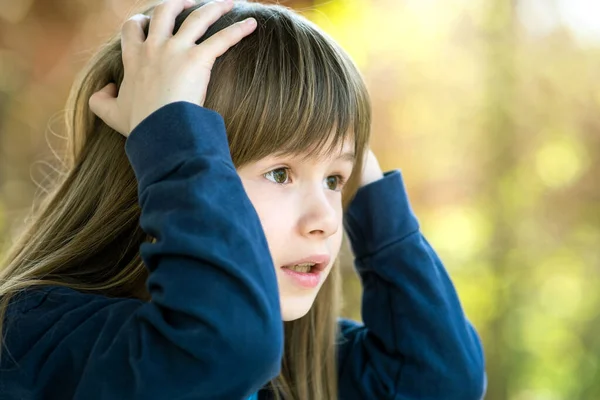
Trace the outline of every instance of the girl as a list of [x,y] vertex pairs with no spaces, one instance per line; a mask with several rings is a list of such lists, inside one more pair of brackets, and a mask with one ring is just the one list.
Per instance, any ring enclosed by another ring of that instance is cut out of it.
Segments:
[[[455,291],[439,259],[419,231],[398,171],[382,174],[375,157],[368,151],[370,108],[365,85],[351,60],[329,37],[305,19],[283,7],[231,1],[204,2],[196,5],[182,0],[168,0],[125,23],[121,33],[100,50],[71,93],[66,173],[11,251],[1,273],[0,288],[4,341],[0,372],[1,399],[218,399],[273,398],[314,400],[345,399],[480,399],[484,391],[484,365],[479,339],[463,313]],[[339,269],[336,264],[344,226],[349,236],[363,285],[363,324],[337,318],[339,310]]]

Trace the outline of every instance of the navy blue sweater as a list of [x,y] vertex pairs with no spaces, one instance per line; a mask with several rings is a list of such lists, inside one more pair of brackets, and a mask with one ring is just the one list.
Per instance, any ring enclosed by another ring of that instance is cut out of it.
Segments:
[[[256,392],[279,373],[283,347],[283,330],[275,272],[260,221],[243,188],[230,157],[223,120],[218,113],[183,101],[162,107],[137,126],[126,141],[126,151],[138,181],[142,228],[157,240],[141,244],[140,253],[150,273],[147,284],[152,300],[148,302],[81,293],[64,287],[44,287],[23,291],[12,300],[5,318],[5,346],[0,364],[0,399],[181,399],[240,400]],[[412,213],[399,171],[393,171],[380,180],[360,189],[348,210],[344,220],[364,288],[362,314],[365,325],[340,318],[339,382],[340,400],[413,399],[476,400],[482,398],[485,385],[483,352],[476,332],[465,317],[452,284],[438,257],[419,231],[418,221]]]

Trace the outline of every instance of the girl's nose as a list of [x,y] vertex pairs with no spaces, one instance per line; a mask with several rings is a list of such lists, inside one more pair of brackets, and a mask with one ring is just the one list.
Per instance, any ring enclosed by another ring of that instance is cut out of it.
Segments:
[[303,209],[300,224],[300,228],[303,235],[328,237],[336,233],[339,228],[340,222],[338,216],[338,212],[321,188],[318,193],[311,194],[306,196],[302,205]]

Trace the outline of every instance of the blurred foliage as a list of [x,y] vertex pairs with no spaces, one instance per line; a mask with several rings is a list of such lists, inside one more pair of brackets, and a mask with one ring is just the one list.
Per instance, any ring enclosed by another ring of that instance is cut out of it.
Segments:
[[[467,314],[477,328],[485,345],[489,385],[487,400],[588,400],[600,398],[600,185],[600,131],[600,35],[593,36],[600,26],[600,10],[593,0],[477,0],[330,0],[283,2],[300,10],[331,34],[355,58],[369,86],[374,106],[373,147],[384,169],[401,168],[423,230],[449,269]],[[62,109],[72,79],[95,47],[113,33],[133,8],[133,2],[65,0],[30,0],[3,4],[0,8],[0,229],[5,245],[18,228],[51,167],[45,162],[60,142]],[[360,319],[360,286],[345,254],[346,315]]]

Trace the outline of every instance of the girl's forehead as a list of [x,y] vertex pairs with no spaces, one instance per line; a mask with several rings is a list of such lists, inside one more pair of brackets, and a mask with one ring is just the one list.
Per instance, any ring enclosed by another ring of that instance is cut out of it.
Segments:
[[247,168],[263,168],[272,167],[273,164],[280,163],[291,163],[295,165],[330,165],[336,163],[342,163],[347,165],[353,169],[356,163],[355,143],[353,139],[349,138],[331,147],[331,142],[319,147],[313,146],[311,148],[297,151],[284,150],[280,151],[276,151],[243,164],[237,167],[242,169]]
[[347,138],[334,145],[331,140],[320,146],[313,146],[305,150],[292,153],[284,152],[274,154],[274,156],[289,156],[300,159],[320,162],[333,161],[340,159],[354,162],[355,154],[355,149],[354,140],[351,138]]

